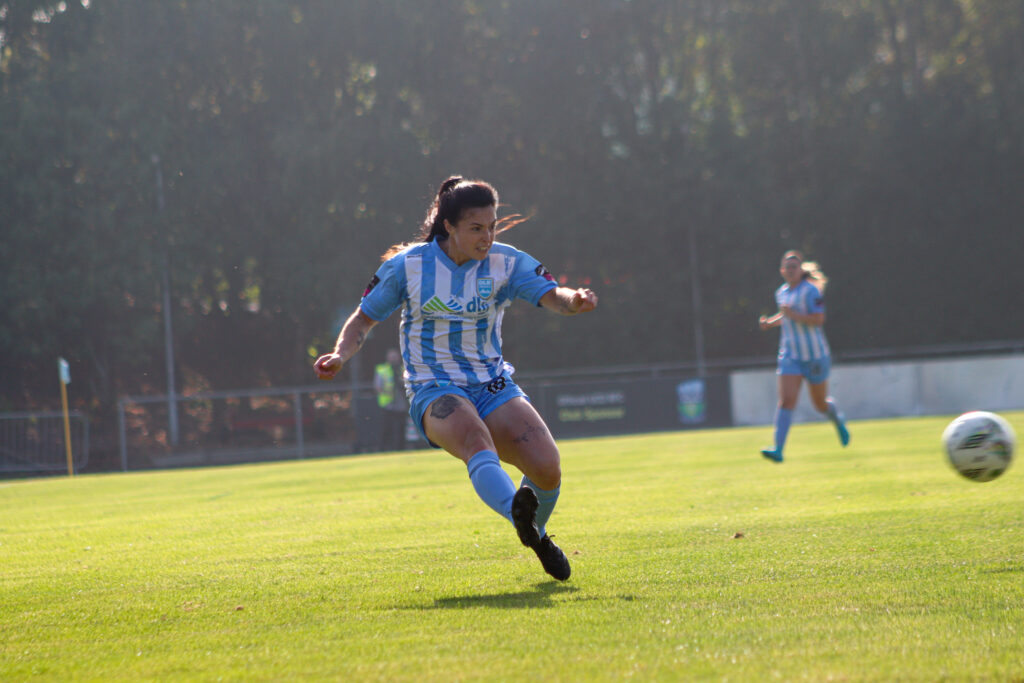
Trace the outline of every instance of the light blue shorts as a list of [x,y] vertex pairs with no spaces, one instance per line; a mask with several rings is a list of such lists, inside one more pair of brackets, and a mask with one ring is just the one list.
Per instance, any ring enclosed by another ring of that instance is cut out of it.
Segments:
[[824,382],[829,378],[831,366],[830,356],[804,361],[793,359],[787,356],[780,356],[778,360],[777,375],[802,375],[810,384],[819,384]]
[[434,381],[412,386],[409,413],[417,430],[433,448],[440,448],[428,439],[423,426],[423,418],[428,407],[436,400],[444,395],[452,395],[464,397],[475,407],[481,419],[485,418],[501,405],[517,397],[529,398],[511,378],[511,374],[507,371],[489,382],[468,386],[462,386]]

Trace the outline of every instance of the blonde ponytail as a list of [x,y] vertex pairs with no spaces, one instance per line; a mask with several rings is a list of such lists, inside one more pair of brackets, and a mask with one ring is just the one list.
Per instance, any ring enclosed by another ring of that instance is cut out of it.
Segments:
[[808,262],[802,262],[801,266],[803,273],[803,278],[808,280],[823,294],[825,290],[828,280],[827,276],[822,272],[819,266],[816,262],[810,261]]
[[797,250],[789,250],[783,256],[782,261],[783,265],[788,259],[795,259],[800,262],[801,272],[801,279],[808,280],[823,294],[828,281],[828,279],[822,271],[817,263],[812,261],[804,261],[803,253]]

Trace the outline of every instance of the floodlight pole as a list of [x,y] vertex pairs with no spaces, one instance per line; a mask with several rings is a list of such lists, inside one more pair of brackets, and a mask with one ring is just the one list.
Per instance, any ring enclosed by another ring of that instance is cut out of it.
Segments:
[[[176,403],[175,377],[172,326],[170,303],[171,299],[170,295],[168,249],[165,237],[161,259],[162,273],[163,309],[165,340],[165,358],[167,378],[168,402],[169,437],[170,445],[176,446],[179,439],[178,417]],[[163,219],[164,201],[162,170],[159,155],[153,153],[151,160],[155,167],[155,178],[157,194],[157,209],[161,219],[161,227],[165,228]]]

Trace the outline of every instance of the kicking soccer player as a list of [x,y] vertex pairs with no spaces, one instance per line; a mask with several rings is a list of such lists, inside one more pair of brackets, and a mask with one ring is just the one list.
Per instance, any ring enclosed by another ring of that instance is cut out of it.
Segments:
[[[513,367],[502,358],[501,323],[505,309],[517,298],[567,316],[592,311],[599,301],[593,290],[561,287],[537,260],[512,246],[495,241],[496,234],[526,220],[514,215],[497,219],[498,193],[489,183],[455,176],[444,181],[430,206],[415,243],[393,245],[386,253],[357,308],[343,326],[333,352],[317,358],[313,368],[320,379],[331,379],[360,348],[371,328],[402,307],[400,334],[405,381],[413,422],[432,446],[442,448],[465,463],[476,494],[496,512],[512,522],[521,542],[535,551],[545,571],[558,580],[567,580],[572,572],[566,556],[545,531],[561,489],[560,453],[545,423],[512,378]],[[501,460],[515,467],[524,475],[518,489],[500,464]]]
[[780,271],[785,283],[776,290],[775,299],[780,311],[771,317],[761,316],[759,320],[760,330],[781,327],[777,372],[779,400],[774,418],[775,440],[774,448],[761,450],[763,457],[778,463],[783,462],[783,451],[803,379],[807,378],[809,393],[814,407],[829,418],[835,426],[841,443],[844,447],[850,442],[850,435],[842,416],[827,389],[831,365],[830,349],[823,328],[825,320],[824,292],[827,279],[814,262],[804,262],[802,253],[788,250],[783,256]]

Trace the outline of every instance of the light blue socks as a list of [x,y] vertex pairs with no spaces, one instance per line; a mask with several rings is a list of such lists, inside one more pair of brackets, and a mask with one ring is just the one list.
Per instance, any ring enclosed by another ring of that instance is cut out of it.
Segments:
[[512,500],[516,492],[516,488],[510,476],[502,469],[498,455],[494,452],[489,450],[483,450],[471,457],[467,463],[468,473],[476,493],[486,504],[511,522],[511,508]]
[[775,451],[781,455],[788,435],[792,420],[793,410],[778,407],[775,416],[774,425],[775,423]]
[[828,408],[827,413],[829,418],[834,424],[837,431],[840,442],[844,447],[848,445],[850,441],[850,435],[843,418],[833,400],[831,398],[826,400]]
[[541,539],[545,536],[546,532],[545,528],[547,522],[552,514],[560,493],[560,486],[552,490],[544,490],[534,483],[528,477],[524,476],[521,482],[521,486],[527,486],[535,492],[538,498],[539,504],[535,516],[535,520]]

